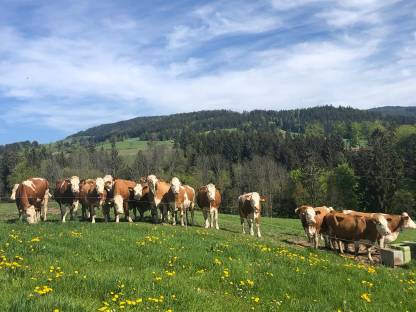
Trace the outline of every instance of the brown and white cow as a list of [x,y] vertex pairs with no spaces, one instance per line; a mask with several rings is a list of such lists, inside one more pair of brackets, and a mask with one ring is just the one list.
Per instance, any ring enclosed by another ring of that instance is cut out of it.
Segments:
[[16,205],[19,213],[19,218],[23,218],[30,224],[37,223],[40,219],[41,211],[43,205],[43,214],[44,220],[46,220],[48,200],[49,196],[49,184],[47,180],[42,178],[32,178],[27,180],[26,180],[19,184],[15,192],[14,197],[16,201]]
[[79,204],[79,188],[80,180],[78,176],[73,176],[68,179],[60,180],[56,181],[56,185],[54,194],[54,198],[59,205],[61,213],[61,219],[63,223],[65,223],[68,212],[70,213],[70,219],[73,220],[74,216],[73,217],[74,212],[77,212]]
[[132,223],[133,221],[129,215],[129,210],[133,207],[134,203],[135,197],[138,196],[141,189],[141,184],[130,180],[119,179],[115,179],[113,186],[114,205],[115,219],[118,224],[120,215],[124,213],[127,221]]
[[155,205],[152,205],[153,201],[153,195],[151,196],[150,190],[148,184],[145,177],[141,177],[139,182],[136,188],[136,193],[134,201],[134,207],[136,211],[137,209],[140,215],[140,220],[143,221],[144,219],[144,213],[148,210],[153,209],[151,208]]
[[314,207],[306,205],[303,205],[295,209],[295,213],[297,213],[300,219],[306,235],[309,241],[313,245],[314,249],[319,247],[319,238],[322,234],[324,236],[325,242],[326,247],[329,247],[329,241],[327,237],[327,230],[326,226],[324,222],[324,217],[333,210],[333,208],[324,206],[320,207]]
[[[203,210],[203,214],[205,222],[205,228],[209,227],[213,228],[215,223],[215,228],[219,231],[218,218],[218,213],[219,207],[221,203],[221,195],[219,191],[214,184],[210,183],[209,185],[203,186],[197,191],[196,200],[199,207]],[[210,217],[210,222],[208,219],[208,213]]]
[[350,242],[354,242],[356,257],[358,254],[360,243],[367,246],[367,254],[368,258],[372,263],[371,253],[377,242],[379,236],[391,235],[386,218],[381,214],[375,214],[371,217],[365,217],[356,215],[340,213],[341,212],[331,212],[325,216],[324,221],[328,228],[328,232],[332,241],[338,246],[340,253],[343,253],[342,241]]
[[[171,181],[171,191],[173,194],[175,201],[175,210],[179,210],[180,214],[181,226],[184,226],[185,224],[184,220],[186,215],[186,224],[188,224],[188,211],[192,212],[191,213],[191,224],[194,225],[194,218],[195,196],[195,190],[191,186],[187,185],[182,185],[180,181],[177,177],[173,177]],[[176,219],[174,216],[173,220],[173,224],[176,225]]]
[[152,210],[152,218],[154,223],[158,222],[157,221],[158,208],[160,209],[162,216],[162,223],[168,223],[169,221],[170,212],[169,207],[170,207],[170,203],[174,201],[173,194],[170,190],[171,188],[171,184],[159,178],[154,175],[149,175],[146,180],[148,184],[150,193],[149,195],[153,205]]
[[260,239],[261,235],[260,228],[261,206],[261,202],[265,202],[265,197],[260,195],[256,191],[251,193],[247,193],[243,194],[238,197],[238,202],[240,218],[242,229],[242,233],[245,234],[244,220],[246,219],[249,226],[250,231],[250,235],[254,236],[254,226],[253,224],[255,220],[257,231],[257,235]]
[[[388,242],[387,243],[395,241],[402,230],[407,229],[416,229],[416,224],[410,217],[407,212],[403,212],[401,215],[387,214],[382,214],[385,218],[387,220],[388,224],[391,234],[384,236],[379,236],[379,243],[381,248],[384,248],[384,243]],[[373,217],[376,213],[369,213],[361,212],[350,210],[343,210],[343,213],[348,214],[356,215],[366,217],[364,218],[369,218]]]
[[[97,189],[97,180],[100,185],[103,178],[97,178],[96,180],[90,179],[82,180],[80,184],[80,191],[79,196],[82,209],[85,213],[85,217],[91,218],[91,222],[95,224],[96,214],[96,209],[101,207],[104,200],[105,192],[100,194]],[[108,216],[104,213],[105,221],[108,222]]]

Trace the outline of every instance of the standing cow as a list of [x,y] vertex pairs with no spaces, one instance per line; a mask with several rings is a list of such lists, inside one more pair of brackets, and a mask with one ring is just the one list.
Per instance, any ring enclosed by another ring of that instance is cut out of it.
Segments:
[[170,192],[171,184],[158,178],[154,175],[149,175],[146,180],[148,184],[150,193],[150,197],[152,204],[152,215],[153,223],[157,223],[158,208],[160,208],[162,216],[162,223],[167,223],[169,218],[168,214],[169,210],[170,203],[174,200],[172,192]]
[[250,235],[254,235],[254,228],[253,224],[255,220],[257,231],[257,235],[260,239],[261,235],[260,228],[261,206],[261,202],[265,202],[265,197],[261,196],[256,191],[251,193],[246,193],[239,196],[238,201],[239,211],[242,228],[242,233],[245,234],[244,219],[246,219],[249,226],[250,231]]
[[114,202],[115,220],[117,224],[119,221],[119,215],[124,213],[126,218],[129,222],[134,222],[129,215],[129,211],[134,205],[135,197],[139,194],[141,187],[140,183],[137,183],[133,181],[120,179],[114,179],[113,190]]
[[[103,178],[98,178],[95,180],[91,179],[83,180],[80,184],[80,201],[83,212],[84,210],[88,214],[88,218],[91,218],[91,222],[95,224],[96,214],[96,209],[101,207],[105,199],[106,192],[100,193],[98,191],[97,185],[103,185]],[[108,222],[108,217],[104,212],[105,221]]]
[[342,241],[350,242],[354,242],[356,257],[358,254],[360,243],[361,243],[367,246],[367,253],[368,259],[372,262],[371,252],[374,248],[377,242],[378,236],[385,236],[391,234],[387,221],[382,214],[375,214],[371,217],[366,218],[362,216],[341,213],[339,212],[331,212],[325,216],[324,221],[328,228],[328,232],[332,241],[338,246],[340,253],[343,253],[343,248]]
[[[201,187],[198,191],[196,196],[196,200],[199,207],[203,210],[203,214],[205,222],[205,228],[214,227],[215,222],[215,228],[219,231],[218,218],[218,210],[221,203],[221,196],[220,192],[216,188],[214,184],[210,183],[210,184]],[[210,217],[210,220],[208,220],[208,212]]]
[[19,213],[19,218],[23,218],[30,224],[37,223],[40,219],[42,207],[43,205],[43,214],[44,220],[46,220],[48,200],[49,196],[49,184],[47,180],[42,178],[32,178],[25,181],[18,185],[14,193],[14,197],[16,201],[16,205]]
[[65,223],[68,212],[70,212],[70,219],[73,220],[73,213],[78,210],[79,200],[79,188],[80,180],[78,176],[73,176],[69,179],[61,180],[57,180],[54,195],[55,200],[58,202],[60,208],[61,214],[61,219],[63,223]]
[[[405,229],[416,229],[416,225],[414,221],[410,217],[407,212],[403,212],[401,215],[387,214],[382,214],[387,221],[391,233],[388,235],[379,237],[379,244],[381,248],[384,248],[384,242],[391,242],[395,241],[398,237],[399,233]],[[375,213],[370,213],[360,212],[352,210],[343,210],[342,212],[346,214],[352,215],[356,215],[361,216],[366,218],[370,218],[374,217]]]
[[319,238],[322,234],[324,236],[326,248],[330,246],[328,236],[326,224],[324,222],[324,217],[333,210],[333,208],[324,206],[320,207],[314,207],[303,205],[295,209],[295,213],[299,215],[303,228],[308,239],[311,244],[313,244],[314,248],[319,248]]
[[[180,181],[177,177],[173,177],[171,181],[171,191],[173,195],[175,202],[175,211],[179,210],[180,214],[181,226],[185,226],[184,220],[184,216],[186,216],[186,222],[188,225],[188,209],[191,213],[191,224],[194,225],[194,218],[195,196],[195,190],[191,186],[187,185],[182,185]],[[176,225],[176,215],[173,219],[173,224]]]

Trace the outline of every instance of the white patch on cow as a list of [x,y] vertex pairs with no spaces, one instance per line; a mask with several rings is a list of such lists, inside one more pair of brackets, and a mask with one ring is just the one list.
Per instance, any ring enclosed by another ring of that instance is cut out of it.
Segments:
[[34,191],[35,191],[35,187],[34,183],[30,180],[25,180],[27,181],[22,182],[22,184],[30,188]]
[[147,178],[147,180],[149,185],[149,189],[154,195],[156,192],[156,187],[158,180],[156,176],[154,175],[149,175]]
[[117,195],[115,196],[114,197],[114,203],[117,214],[122,214],[124,212],[123,205],[123,197],[121,195]]
[[206,186],[207,188],[207,194],[209,201],[214,201],[215,199],[216,188],[214,184],[211,183]]
[[161,200],[162,199],[156,197],[154,198],[156,207],[160,204]]
[[186,192],[185,192],[183,205],[186,211],[187,210],[190,208],[192,202],[190,201]]
[[73,203],[73,212],[76,212],[78,210],[79,204],[79,200],[75,200]]
[[32,205],[26,209],[25,216],[26,220],[29,224],[33,224],[37,223],[36,212],[35,207]]
[[71,190],[73,193],[77,193],[79,192],[79,188],[80,180],[78,176],[72,176],[70,179],[71,186]]
[[136,200],[140,200],[141,196],[142,198],[143,189],[142,185],[139,183],[137,183],[133,190],[134,190],[134,196]]
[[172,191],[174,194],[179,194],[181,184],[180,180],[176,177],[173,177],[171,181],[171,185]]
[[308,207],[306,210],[305,215],[306,221],[308,225],[311,225],[316,223],[315,218],[316,214],[314,209],[312,208],[314,207]]
[[355,211],[351,210],[342,210],[342,213],[347,214],[351,214]]
[[10,197],[11,200],[16,200],[16,192],[19,186],[19,184],[14,184],[12,191],[12,193]]
[[384,216],[380,214],[376,214],[375,216],[376,224],[377,231],[378,231],[380,235],[385,236],[392,234],[388,226],[388,223]]
[[103,194],[104,192],[104,179],[100,177],[98,177],[95,182],[96,184],[96,189],[99,194]]
[[251,194],[250,203],[252,208],[256,211],[260,209],[260,197],[259,193],[255,192],[254,192],[252,193]]
[[111,175],[107,175],[103,178],[105,189],[108,191],[110,191],[113,186],[114,182],[113,177]]
[[384,236],[383,235],[384,241],[385,242],[390,243],[395,241],[398,237],[400,233],[400,231],[395,231],[397,232],[392,232],[391,234]]
[[416,229],[416,224],[410,217],[407,212],[403,212],[402,214],[402,218],[406,218],[407,220],[404,221],[403,228],[406,229]]
[[30,178],[33,180],[39,180],[43,181],[46,179],[38,177]]

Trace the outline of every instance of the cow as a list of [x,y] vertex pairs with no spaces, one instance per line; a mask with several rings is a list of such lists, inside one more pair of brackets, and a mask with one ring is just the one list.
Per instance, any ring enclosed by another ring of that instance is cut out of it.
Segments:
[[325,242],[326,247],[329,247],[329,241],[327,235],[327,230],[326,225],[324,222],[324,217],[333,210],[333,208],[324,206],[320,207],[314,207],[306,205],[303,205],[295,209],[295,212],[299,217],[306,235],[309,241],[313,245],[314,249],[319,247],[319,238],[322,234],[324,236]]
[[[203,214],[205,222],[205,228],[209,227],[213,228],[215,222],[215,228],[219,231],[218,218],[218,213],[219,207],[221,203],[221,195],[219,191],[214,184],[210,183],[209,185],[203,186],[198,189],[196,197],[196,201],[199,207],[203,210]],[[208,216],[208,212],[210,217],[210,221],[209,223]]]
[[[394,241],[397,239],[400,232],[405,229],[416,229],[416,224],[410,217],[407,212],[403,212],[401,215],[387,214],[381,214],[386,218],[391,234],[389,235],[379,237],[379,244],[381,248],[384,248],[384,243],[388,242],[389,243]],[[350,210],[343,210],[343,213],[348,214],[362,216],[366,218],[372,218],[376,213],[369,213],[361,212]]]
[[250,235],[254,236],[254,228],[253,224],[255,220],[257,231],[257,235],[260,239],[261,235],[260,228],[261,206],[261,202],[265,202],[265,197],[260,195],[256,191],[251,193],[247,193],[243,194],[238,197],[238,203],[240,218],[242,229],[242,233],[245,234],[244,220],[246,219],[249,226],[250,231]]
[[355,255],[358,256],[359,247],[361,243],[367,246],[367,255],[370,262],[373,262],[371,255],[372,250],[374,249],[379,235],[383,236],[391,234],[387,221],[382,214],[375,214],[370,217],[365,217],[357,215],[347,214],[332,211],[324,217],[324,221],[328,228],[328,232],[331,239],[331,243],[337,245],[341,254],[343,253],[343,247],[341,241],[354,242]]
[[114,205],[115,219],[117,224],[119,221],[119,215],[124,213],[126,218],[129,222],[134,222],[129,215],[129,211],[133,206],[133,202],[139,194],[141,187],[140,183],[137,183],[133,181],[121,179],[114,179],[113,190]]
[[[186,224],[188,224],[188,209],[191,213],[191,224],[194,225],[194,218],[195,196],[195,190],[191,186],[187,185],[182,185],[180,181],[177,177],[173,177],[171,181],[171,191],[175,200],[175,211],[179,210],[180,214],[181,226],[185,226],[184,217],[185,214],[186,218]],[[174,226],[176,223],[176,219],[174,216],[173,222]]]
[[16,199],[16,192],[20,184],[14,184],[13,189],[12,187],[12,192],[10,198],[13,201],[17,200]]
[[24,219],[30,224],[37,223],[40,219],[41,211],[43,205],[43,217],[46,221],[48,199],[49,197],[49,184],[47,180],[42,178],[32,178],[27,180],[26,180],[19,184],[15,192],[14,197],[16,201],[16,205],[18,210],[20,219]]
[[136,211],[138,211],[140,215],[140,220],[143,221],[144,219],[144,213],[152,208],[153,196],[151,196],[149,188],[148,183],[145,177],[141,177],[137,186],[136,187],[136,193],[133,202],[133,207],[136,218]]
[[149,175],[146,179],[148,184],[150,193],[149,194],[152,204],[152,215],[153,223],[157,223],[157,213],[158,215],[157,209],[159,208],[161,212],[162,216],[162,223],[167,223],[169,218],[169,209],[170,203],[174,201],[173,194],[170,190],[171,188],[171,184],[159,178],[154,175]]
[[[80,192],[79,196],[82,209],[85,213],[88,218],[91,218],[91,223],[95,223],[96,215],[96,208],[100,208],[103,204],[104,198],[106,194],[105,192],[101,193],[98,192],[97,184],[102,185],[103,178],[97,178],[96,180],[90,179],[85,180],[81,181],[80,186]],[[105,221],[108,222],[107,215],[104,213]]]
[[59,205],[61,213],[61,221],[65,224],[68,212],[70,212],[70,218],[72,221],[74,217],[73,214],[77,212],[79,204],[79,188],[80,180],[78,176],[73,176],[68,179],[60,180],[56,181],[56,186],[54,194],[54,198]]

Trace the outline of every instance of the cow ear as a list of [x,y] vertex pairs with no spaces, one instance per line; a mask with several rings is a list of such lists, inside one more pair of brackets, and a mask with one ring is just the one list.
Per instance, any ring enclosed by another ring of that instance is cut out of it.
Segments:
[[[402,216],[403,220],[408,221],[409,220],[409,216]],[[387,219],[388,221],[390,220],[388,219]]]
[[296,208],[294,212],[297,213],[298,213],[298,212],[300,208],[298,208],[300,207]]
[[336,218],[337,221],[339,222],[343,221],[344,217],[337,215]]
[[321,211],[317,210],[319,211],[315,211],[316,216],[317,215],[321,214]]
[[393,221],[392,220],[392,219],[393,218],[389,217],[385,219],[389,222]]

